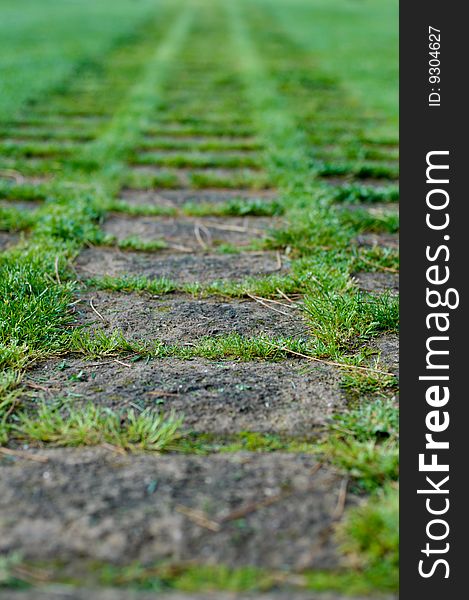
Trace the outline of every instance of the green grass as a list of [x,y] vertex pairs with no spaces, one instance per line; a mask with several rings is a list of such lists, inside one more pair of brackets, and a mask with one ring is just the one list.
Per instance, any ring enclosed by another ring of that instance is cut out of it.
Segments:
[[376,296],[368,293],[351,291],[347,293],[337,293],[323,288],[319,288],[306,296],[304,302],[304,308],[313,333],[318,340],[322,343],[328,355],[335,356],[341,353],[344,349],[357,346],[381,333],[397,332],[399,317],[399,304],[397,299],[387,294]]
[[365,490],[374,492],[379,491],[382,487],[397,481],[399,469],[398,442],[398,409],[391,400],[378,399],[371,402],[362,401],[354,408],[343,414],[336,416],[333,428],[335,434],[330,436],[324,443],[323,448],[324,456],[331,461],[347,471],[359,487]]
[[151,14],[152,1],[143,0],[137,4],[131,0],[116,0],[110,12],[107,0],[88,0],[78,3],[64,2],[60,0],[46,0],[39,4],[33,0],[23,0],[19,3],[12,0],[1,0],[2,17],[0,28],[0,67],[3,89],[0,105],[1,120],[5,120],[27,101],[32,101],[54,89],[59,90],[69,78],[83,75],[87,67],[99,68],[99,62],[102,54],[123,41]]
[[396,589],[399,575],[399,494],[397,485],[387,485],[364,504],[349,511],[345,520],[340,526],[339,533],[339,538],[342,544],[342,549],[347,555],[351,563],[372,575],[380,581],[381,587]]
[[58,408],[42,403],[32,417],[24,412],[18,414],[12,427],[13,435],[17,438],[40,442],[54,446],[94,446],[106,443],[128,450],[161,451],[174,448],[178,435],[178,430],[182,421],[172,415],[166,416],[146,410],[136,414],[134,410],[119,411],[98,407],[91,403],[82,408],[69,407],[65,414]]

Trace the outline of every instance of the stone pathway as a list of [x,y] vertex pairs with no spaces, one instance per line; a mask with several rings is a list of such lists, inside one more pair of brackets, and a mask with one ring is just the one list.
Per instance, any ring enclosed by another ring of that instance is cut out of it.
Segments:
[[[113,448],[24,449],[30,455],[0,457],[0,553],[20,552],[26,561],[79,565],[101,561],[119,567],[135,562],[147,565],[155,563],[221,565],[234,569],[253,567],[293,574],[315,569],[331,570],[344,566],[333,531],[345,508],[356,505],[360,498],[351,491],[344,500],[344,474],[329,466],[321,465],[316,457],[300,452],[220,452],[202,456],[195,454],[124,454]],[[231,200],[272,204],[279,195],[263,166],[265,148],[243,106],[234,112],[237,122],[214,125],[209,112],[214,111],[228,119],[230,106],[239,99],[220,83],[220,101],[212,97],[206,111],[193,112],[188,101],[187,117],[197,117],[200,134],[170,112],[153,112],[146,132],[132,145],[114,201],[126,203],[123,210],[106,213],[100,231],[113,239],[110,244],[84,246],[70,265],[79,282],[71,309],[74,329],[109,335],[119,329],[127,340],[189,349],[209,338],[264,338],[278,344],[287,339],[306,344],[312,336],[300,310],[246,297],[237,299],[216,295],[199,297],[183,292],[165,293],[103,291],[95,279],[131,277],[155,281],[167,279],[179,286],[223,281],[227,283],[292,273],[290,256],[255,246],[272,229],[282,227],[282,217],[209,215]],[[292,355],[279,361],[168,357],[137,360],[124,357],[83,358],[74,353],[37,363],[27,371],[25,400],[30,404],[42,400],[51,405],[67,400],[77,407],[88,403],[112,409],[157,409],[184,415],[183,432],[225,437],[248,433],[284,436],[292,441],[318,436],[333,414],[347,407],[338,367],[305,361]],[[78,115],[64,110],[49,117],[33,113],[12,126],[9,142],[21,149],[32,139],[56,139],[55,159],[66,160],[74,143],[85,156],[99,138],[99,126],[113,115],[89,111]],[[125,600],[155,598],[153,593],[54,586],[27,591],[0,591],[0,599]],[[161,600],[287,600],[339,600],[340,595],[282,591],[256,594],[157,594]],[[202,51],[189,59],[187,45],[179,75],[194,81],[192,95],[202,93],[204,68],[213,60]],[[360,272],[354,275],[361,290],[397,292],[397,274]],[[42,184],[46,157],[37,152],[35,156],[23,156],[24,169],[20,184]],[[357,238],[357,246],[397,247],[395,235],[365,234]],[[179,98],[183,107],[188,90],[178,88],[176,74],[162,87],[169,98]],[[36,202],[6,200],[1,203],[26,211],[37,209]],[[203,206],[208,216],[190,216],[179,212],[188,204]],[[0,248],[4,250],[18,242],[18,235],[1,231]],[[380,341],[395,369],[396,339]],[[122,247],[129,238],[143,244],[143,250]],[[172,216],[154,216],[155,209],[176,211]],[[147,251],[144,244],[161,242],[162,249]],[[213,154],[224,167],[212,167]],[[187,149],[197,149],[196,160]]]

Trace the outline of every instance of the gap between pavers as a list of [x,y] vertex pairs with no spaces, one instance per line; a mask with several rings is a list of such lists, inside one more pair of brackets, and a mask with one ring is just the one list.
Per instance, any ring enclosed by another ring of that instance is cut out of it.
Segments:
[[[0,553],[20,552],[25,560],[59,561],[73,564],[75,577],[79,560],[104,561],[119,565],[137,561],[147,564],[163,561],[177,564],[197,558],[197,563],[209,565],[217,564],[232,567],[255,566],[273,570],[334,569],[341,565],[332,530],[338,509],[343,503],[343,476],[325,465],[318,470],[317,460],[310,456],[279,453],[242,453],[206,456],[133,454],[124,456],[107,449],[41,449],[40,454],[47,463],[18,459],[0,461]],[[346,507],[358,503],[350,492],[346,499]]]
[[144,252],[125,252],[114,249],[94,247],[83,250],[74,263],[75,270],[80,278],[85,279],[107,275],[112,276],[145,276],[151,278],[165,277],[180,284],[201,282],[208,283],[218,280],[227,280],[238,281],[250,276],[262,276],[274,274],[285,274],[288,269],[288,261],[274,252],[249,252],[237,254],[192,254],[186,253],[174,254],[164,251],[159,251],[154,253]]
[[294,360],[242,362],[229,360],[185,359],[171,358],[133,361],[122,357],[116,362],[114,357],[88,361],[69,356],[40,364],[29,371],[25,383],[33,388],[27,393],[48,402],[57,398],[68,398],[74,407],[91,402],[95,405],[117,409],[151,409],[184,417],[182,430],[227,435],[248,431],[268,434],[273,433],[295,436],[311,436],[319,433],[335,412],[346,409],[347,400],[340,385],[341,377],[339,369],[326,365]]

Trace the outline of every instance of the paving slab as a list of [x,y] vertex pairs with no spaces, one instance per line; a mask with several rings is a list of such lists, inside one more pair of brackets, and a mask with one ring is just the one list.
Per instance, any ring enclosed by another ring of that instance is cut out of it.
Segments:
[[82,360],[71,356],[48,361],[37,366],[27,373],[26,384],[32,384],[29,394],[49,401],[55,398],[70,398],[75,406],[88,403],[92,399],[94,404],[118,409],[135,407],[139,409],[150,408],[165,412],[173,411],[184,418],[183,430],[221,434],[232,434],[245,431],[285,434],[293,436],[311,436],[327,423],[334,411],[346,409],[346,397],[340,386],[340,372],[332,366],[288,360],[277,362],[258,361],[254,362],[216,361],[197,358],[190,360],[171,358],[132,362],[121,359],[124,364],[109,360]]
[[357,282],[359,289],[366,292],[375,293],[381,293],[388,292],[393,295],[397,295],[399,292],[399,275],[395,273],[371,272],[359,272],[353,274],[353,278]]
[[371,346],[377,349],[380,354],[381,363],[392,373],[397,376],[399,376],[399,336],[396,334],[387,334],[377,337],[372,341]]
[[114,249],[94,247],[85,249],[78,257],[74,264],[77,273],[80,277],[85,278],[108,275],[112,276],[141,275],[151,278],[165,277],[182,284],[200,282],[209,283],[221,279],[234,281],[243,279],[250,276],[259,276],[285,273],[289,264],[284,259],[279,263],[278,253],[272,252],[249,252],[238,254],[193,254],[185,253],[173,254],[161,251],[155,253],[133,252],[125,252]]
[[135,237],[140,241],[146,242],[163,241],[171,248],[188,252],[213,248],[223,244],[229,244],[239,248],[265,236],[270,227],[274,227],[278,220],[262,217],[231,217],[227,218],[215,217],[205,217],[201,218],[189,217],[136,217],[117,215],[111,215],[104,224],[104,231],[120,241],[130,237]]
[[41,206],[42,202],[40,201],[18,200],[6,200],[0,199],[0,208],[12,208],[23,211],[32,211],[37,210]]
[[19,241],[19,237],[17,234],[9,233],[11,232],[0,231],[0,251],[2,251],[6,250],[10,247],[17,243]]
[[378,246],[386,248],[395,249],[399,249],[399,234],[395,233],[364,233],[356,236],[356,242],[359,247],[373,247]]
[[137,190],[128,188],[123,190],[120,195],[120,199],[125,201],[134,206],[157,206],[175,208],[181,207],[184,203],[210,203],[217,204],[226,202],[234,198],[238,199],[255,200],[261,199],[263,200],[276,199],[277,193],[273,190],[239,190],[205,189],[196,191],[184,189],[174,190]]
[[[319,467],[314,457],[281,453],[242,453],[206,456],[133,454],[124,456],[101,448],[78,449],[41,449],[40,454],[47,462],[18,459],[0,460],[0,553],[20,552],[25,560],[60,561],[64,563],[82,560],[103,561],[119,565],[135,561],[150,564],[160,561],[179,563],[187,561],[210,565],[225,565],[234,568],[250,565],[274,570],[333,569],[341,564],[331,531],[344,477],[330,468]],[[349,493],[346,506],[355,504],[357,499]]]
[[[225,299],[218,297],[211,297],[200,299],[182,294],[172,294],[156,297],[143,293],[120,293],[95,290],[80,292],[76,298],[81,301],[73,306],[77,324],[110,332],[115,329],[120,329],[128,339],[145,340],[160,340],[168,344],[183,344],[192,343],[205,336],[218,336],[234,333],[247,337],[263,335],[273,338],[286,338],[290,337],[306,340],[310,337],[309,329],[299,310],[279,307],[266,300],[264,305],[252,300]],[[272,307],[277,310],[272,310],[267,307]]]

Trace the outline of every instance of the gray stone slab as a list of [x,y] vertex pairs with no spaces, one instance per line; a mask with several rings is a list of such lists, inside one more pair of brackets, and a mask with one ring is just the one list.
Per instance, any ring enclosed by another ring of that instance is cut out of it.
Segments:
[[46,362],[29,372],[26,381],[34,384],[32,392],[48,401],[54,398],[70,397],[75,406],[89,403],[114,408],[149,408],[184,416],[184,430],[228,434],[245,431],[310,436],[326,423],[335,411],[344,409],[346,405],[345,395],[340,386],[340,372],[333,367],[297,361],[265,362],[210,361],[203,359],[182,360],[173,358],[131,362],[121,359],[127,366],[108,360],[87,361],[69,357]]

